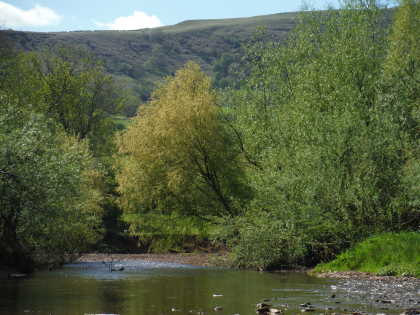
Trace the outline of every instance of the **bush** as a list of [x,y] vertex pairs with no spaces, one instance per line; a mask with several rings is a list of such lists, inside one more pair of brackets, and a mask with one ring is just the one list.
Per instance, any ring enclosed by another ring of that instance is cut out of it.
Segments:
[[233,249],[233,264],[238,267],[253,268],[261,270],[268,270],[276,268],[295,266],[303,262],[306,253],[306,249],[304,245],[304,238],[298,232],[293,225],[280,220],[276,220],[264,213],[247,221],[243,220],[243,224],[239,229],[239,238],[235,245],[230,244]]
[[102,197],[100,189],[101,174],[94,169],[94,162],[86,142],[80,142],[74,137],[68,136],[52,121],[38,114],[22,112],[19,108],[4,101],[0,97],[0,250],[0,263],[12,265],[18,268],[29,270],[39,264],[55,264],[64,262],[69,255],[80,253],[99,240],[102,232],[100,227],[102,211],[100,204]]

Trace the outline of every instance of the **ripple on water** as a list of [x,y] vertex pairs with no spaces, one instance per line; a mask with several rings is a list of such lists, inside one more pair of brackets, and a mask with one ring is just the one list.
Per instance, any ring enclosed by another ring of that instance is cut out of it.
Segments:
[[117,261],[111,262],[114,266],[117,264],[122,266],[125,269],[121,271],[111,271],[111,263],[109,262],[84,262],[68,264],[64,266],[62,270],[58,271],[60,273],[69,276],[76,276],[88,278],[93,278],[99,280],[115,280],[129,278],[143,278],[151,276],[156,276],[156,270],[159,270],[159,275],[163,276],[171,274],[175,271],[183,272],[187,272],[190,270],[203,269],[207,267],[201,267],[177,263],[155,262],[136,260],[129,260],[125,261]]
[[[213,314],[227,315],[237,314],[246,315],[255,315],[255,304],[263,302],[271,304],[273,308],[284,310],[286,315],[315,310],[314,314],[325,313],[350,313],[350,311],[361,311],[373,314],[383,313],[389,314],[400,314],[403,310],[415,305],[420,299],[418,295],[420,289],[415,283],[403,282],[386,283],[377,281],[320,279],[308,276],[303,273],[291,273],[283,274],[208,268],[172,263],[128,260],[112,262],[124,266],[124,271],[110,272],[109,263],[95,262],[70,264],[59,270],[40,272],[25,280],[0,282],[0,315],[16,315],[30,309],[31,313],[54,314],[80,314],[163,315],[178,314],[182,315]],[[392,301],[387,304],[381,301]]]

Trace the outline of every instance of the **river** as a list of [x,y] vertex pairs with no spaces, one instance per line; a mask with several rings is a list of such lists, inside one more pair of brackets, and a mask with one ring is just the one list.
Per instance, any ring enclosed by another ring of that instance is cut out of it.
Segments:
[[[337,312],[342,313],[356,310],[373,314],[399,314],[404,307],[398,300],[388,304],[367,298],[372,287],[349,285],[343,280],[320,279],[308,276],[303,273],[274,273],[199,267],[170,263],[158,263],[142,261],[124,261],[124,271],[110,272],[109,266],[100,262],[70,264],[59,270],[37,272],[27,279],[0,279],[0,314],[67,314],[71,315],[80,314],[161,315],[202,315],[206,314],[223,315],[255,315],[256,303],[265,302],[283,310],[287,307],[286,314],[301,314],[303,308],[300,304],[310,303],[310,307],[315,310],[314,314]],[[410,294],[406,299],[416,299],[420,293],[418,287],[401,288],[403,294]],[[412,304],[419,303],[413,300]]]

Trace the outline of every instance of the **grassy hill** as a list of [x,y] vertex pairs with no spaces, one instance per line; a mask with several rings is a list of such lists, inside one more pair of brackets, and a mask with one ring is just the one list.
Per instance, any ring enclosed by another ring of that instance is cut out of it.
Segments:
[[207,73],[212,74],[214,63],[224,55],[234,55],[239,49],[242,43],[248,41],[259,27],[265,27],[267,37],[278,40],[283,40],[295,24],[296,13],[283,13],[270,15],[245,18],[210,20],[196,20],[186,21],[172,26],[168,26],[152,29],[144,29],[132,31],[83,31],[44,33],[9,31],[5,31],[7,36],[15,42],[17,48],[23,50],[37,50],[61,44],[85,47],[104,61],[107,71],[125,80],[127,84],[132,86],[136,94],[145,99],[149,95],[154,83],[161,78],[172,73],[188,61],[193,60],[200,64]]

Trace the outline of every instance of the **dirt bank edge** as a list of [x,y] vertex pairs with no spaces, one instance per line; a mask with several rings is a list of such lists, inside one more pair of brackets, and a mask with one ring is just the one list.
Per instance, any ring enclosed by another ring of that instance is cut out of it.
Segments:
[[308,274],[317,277],[322,278],[345,279],[360,279],[376,281],[385,281],[404,282],[408,281],[414,283],[418,283],[420,286],[420,278],[410,277],[384,276],[379,276],[372,273],[355,271],[345,271],[317,272],[309,271]]

